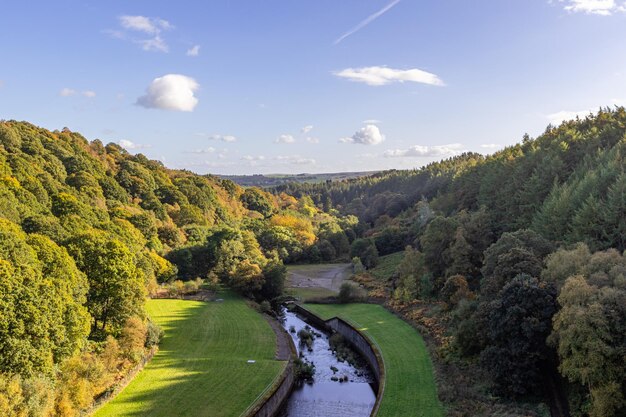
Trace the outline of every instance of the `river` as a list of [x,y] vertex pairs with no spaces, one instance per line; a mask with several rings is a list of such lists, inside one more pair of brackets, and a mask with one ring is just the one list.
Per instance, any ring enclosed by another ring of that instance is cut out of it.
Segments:
[[[315,364],[315,374],[312,383],[305,383],[294,389],[281,416],[288,417],[368,417],[375,403],[374,378],[367,366],[356,368],[346,362],[340,362],[332,352],[329,343],[329,335],[305,322],[293,312],[285,311],[283,325],[293,339],[299,354],[304,360]],[[319,336],[314,338],[313,344],[310,350],[305,346],[300,346],[297,333],[307,326],[314,330]],[[340,382],[332,380],[343,377],[347,377],[347,382]]]

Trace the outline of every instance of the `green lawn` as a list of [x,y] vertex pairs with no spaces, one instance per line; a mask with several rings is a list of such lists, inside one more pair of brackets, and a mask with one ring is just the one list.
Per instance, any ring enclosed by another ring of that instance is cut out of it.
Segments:
[[404,251],[402,251],[379,257],[378,265],[370,270],[369,272],[380,281],[386,282],[393,274],[396,270],[399,264],[401,263],[404,256]]
[[[247,306],[242,299],[228,293],[223,293],[224,302],[201,302],[178,300],[151,300],[146,304],[149,316],[164,329],[165,335],[158,352],[152,360],[118,396],[95,413],[95,417],[118,416],[189,416],[240,416],[274,380],[287,364],[274,359],[276,344],[275,334],[264,318]],[[257,360],[255,364],[246,364],[249,359]]]
[[351,323],[358,329],[367,334],[378,346],[382,354],[386,370],[385,389],[378,417],[414,416],[435,417],[444,415],[443,408],[438,400],[436,386],[434,380],[431,360],[422,338],[416,330],[380,306],[371,304],[321,305],[309,304],[305,307],[326,319],[338,316]]
[[338,292],[323,288],[314,287],[310,288],[292,288],[287,288],[286,293],[294,296],[305,302],[312,299],[326,298],[328,297],[337,296]]

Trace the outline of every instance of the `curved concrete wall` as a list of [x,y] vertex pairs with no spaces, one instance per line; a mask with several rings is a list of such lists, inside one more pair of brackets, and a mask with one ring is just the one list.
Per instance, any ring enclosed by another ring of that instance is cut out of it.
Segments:
[[334,317],[328,320],[324,320],[310,311],[299,305],[295,304],[294,311],[303,316],[313,325],[331,332],[336,332],[342,335],[366,360],[374,374],[378,386],[375,404],[370,415],[372,417],[377,415],[380,404],[384,391],[384,386],[385,372],[383,359],[380,350],[377,346],[376,343],[349,323],[339,317]]

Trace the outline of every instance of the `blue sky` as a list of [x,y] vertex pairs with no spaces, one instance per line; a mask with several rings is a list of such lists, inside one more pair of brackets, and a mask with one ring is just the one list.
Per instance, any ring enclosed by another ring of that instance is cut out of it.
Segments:
[[486,153],[519,141],[525,132],[536,137],[550,123],[605,106],[626,104],[626,4],[623,0],[450,0],[290,0],[183,2],[144,0],[3,2],[0,30],[0,119],[26,120],[53,130],[67,126],[91,139],[120,143],[131,152],[141,152],[171,167],[224,174],[331,172],[415,167],[468,150]]

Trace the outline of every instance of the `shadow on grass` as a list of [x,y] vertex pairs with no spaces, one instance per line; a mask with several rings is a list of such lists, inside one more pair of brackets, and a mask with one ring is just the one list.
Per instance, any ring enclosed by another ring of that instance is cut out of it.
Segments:
[[[152,307],[155,321],[161,325],[165,332],[158,352],[152,360],[118,396],[95,413],[95,417],[116,416],[238,416],[265,388],[282,368],[282,362],[274,361],[275,335],[263,318],[245,305],[243,301],[231,293],[225,292],[218,295],[224,300],[220,302],[200,302],[177,300],[165,300],[151,301],[159,304]],[[256,364],[248,364],[247,359],[256,359]]]

